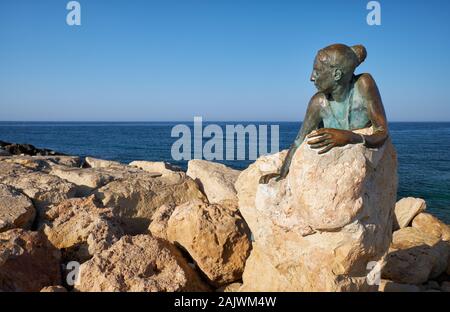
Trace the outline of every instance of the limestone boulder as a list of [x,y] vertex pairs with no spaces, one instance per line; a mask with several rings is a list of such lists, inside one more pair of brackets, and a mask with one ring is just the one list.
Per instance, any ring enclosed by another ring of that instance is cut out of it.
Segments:
[[126,232],[130,234],[138,234],[147,232],[149,225],[156,210],[163,205],[178,205],[189,201],[196,200],[206,201],[205,197],[199,189],[196,183],[182,172],[176,174],[166,175],[159,177],[154,177],[145,174],[131,175],[125,178],[114,181],[99,189],[95,193],[96,197],[101,200],[103,206],[112,208],[114,215],[119,217],[124,225]]
[[228,284],[240,279],[244,270],[245,262],[250,252],[251,247],[250,234],[248,227],[238,211],[236,205],[210,204],[199,202],[190,202],[176,207],[168,222],[167,231],[167,238],[172,242],[186,250],[196,263],[199,268],[206,276],[212,285],[219,287]]
[[188,166],[187,175],[196,181],[211,203],[219,203],[224,200],[233,200],[237,202],[237,194],[234,185],[240,173],[240,171],[230,168],[222,164],[211,162],[210,161],[194,159],[189,161]]
[[[392,222],[397,190],[397,161],[395,149],[389,139],[381,148],[371,149],[359,144],[335,148],[321,156],[304,142],[298,149],[293,157],[289,173],[286,179],[280,181],[272,180],[266,185],[258,185],[259,178],[264,174],[278,172],[282,162],[282,153],[259,159],[241,174],[236,184],[239,198],[239,209],[250,228],[257,246],[257,256],[248,259],[243,277],[243,290],[290,291],[352,291],[373,290],[373,286],[368,283],[368,266],[381,260],[388,250],[392,235]],[[266,272],[271,272],[275,283],[264,283]],[[372,129],[365,129],[369,135]]]
[[181,168],[171,164],[167,162],[159,161],[160,162],[146,161],[134,161],[129,164],[129,166],[133,167],[138,168],[145,171],[150,173],[171,174],[175,172],[179,172],[182,171]]
[[245,170],[241,172],[235,184],[235,188],[237,191],[239,208],[241,212],[244,211],[243,215],[247,223],[252,225],[249,227],[255,229],[260,228],[258,221],[259,221],[259,214],[257,210],[255,210],[255,203],[256,195],[259,185],[259,179],[266,174],[275,173],[279,171],[287,154],[286,150],[275,154],[263,156],[259,158]]
[[100,208],[95,201],[93,196],[83,198],[70,199],[52,207],[46,214],[46,221],[43,230],[52,244],[57,248],[63,250],[63,257],[66,262],[74,261],[83,262],[87,260],[96,254],[108,248],[119,239],[123,234],[120,223],[116,221],[111,209],[107,208]]
[[51,285],[57,285],[61,283],[60,260],[60,253],[47,239],[42,233],[28,231],[21,229],[13,229],[0,234],[0,291],[11,292],[20,292],[24,291],[29,292],[39,291],[44,287]]
[[35,209],[30,199],[12,187],[0,183],[0,232],[16,228],[30,229],[35,217]]
[[397,202],[395,206],[394,217],[395,217],[394,222],[394,230],[395,230],[409,226],[411,222],[414,218],[416,216],[422,212],[426,209],[426,203],[423,199],[417,198],[407,197],[409,198],[403,198]]
[[427,234],[412,227],[407,227],[394,232],[392,244],[389,253],[386,257],[386,263],[382,272],[382,277],[398,283],[411,284],[421,284],[432,278],[434,278],[445,272],[450,251],[448,242],[445,242],[436,237]]
[[125,236],[109,248],[81,265],[79,281],[75,286],[77,291],[92,292],[104,291],[109,292],[164,292],[187,291],[204,291],[209,289],[201,281],[195,272],[177,250],[167,242],[148,235],[138,235],[136,236]]
[[81,197],[89,195],[92,191],[101,187],[114,180],[116,176],[112,173],[104,170],[99,169],[87,168],[74,168],[62,166],[55,166],[51,169],[50,174],[70,182],[77,186],[76,194]]
[[437,218],[430,214],[426,213],[419,213],[414,219],[412,223],[412,227],[417,229],[422,232],[445,241],[450,241],[450,226],[444,223]]
[[76,195],[76,185],[73,184],[58,177],[39,172],[32,172],[28,173],[11,174],[6,176],[0,176],[0,183],[2,183],[13,187],[20,191],[31,199],[37,211],[39,217],[43,215],[50,205],[61,202]]

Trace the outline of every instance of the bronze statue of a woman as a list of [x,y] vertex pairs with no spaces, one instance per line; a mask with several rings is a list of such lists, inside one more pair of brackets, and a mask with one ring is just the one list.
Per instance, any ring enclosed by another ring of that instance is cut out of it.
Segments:
[[[310,100],[302,126],[294,142],[291,146],[279,173],[267,174],[260,179],[260,183],[266,184],[272,178],[279,180],[287,176],[292,158],[306,137],[311,148],[319,149],[318,153],[323,154],[338,146],[361,143],[368,147],[374,148],[382,146],[388,136],[387,122],[383,105],[376,83],[370,74],[366,73],[358,75],[354,75],[355,70],[365,59],[367,55],[366,49],[361,45],[349,47],[343,44],[334,44],[320,50],[315,59],[311,80],[319,91]],[[374,129],[372,135],[361,135],[351,131],[370,126]]]

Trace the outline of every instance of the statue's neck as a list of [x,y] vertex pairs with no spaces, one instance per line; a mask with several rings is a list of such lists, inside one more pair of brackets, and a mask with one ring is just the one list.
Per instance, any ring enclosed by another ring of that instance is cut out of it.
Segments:
[[347,98],[351,88],[351,79],[348,83],[340,84],[337,85],[332,91],[330,95],[332,100],[338,102],[342,102]]

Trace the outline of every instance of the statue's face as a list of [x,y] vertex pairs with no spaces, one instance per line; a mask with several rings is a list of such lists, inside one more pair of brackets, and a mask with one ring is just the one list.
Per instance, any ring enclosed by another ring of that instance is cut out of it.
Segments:
[[319,59],[318,55],[314,62],[313,71],[310,79],[315,85],[319,92],[331,92],[336,84],[335,74],[332,68]]

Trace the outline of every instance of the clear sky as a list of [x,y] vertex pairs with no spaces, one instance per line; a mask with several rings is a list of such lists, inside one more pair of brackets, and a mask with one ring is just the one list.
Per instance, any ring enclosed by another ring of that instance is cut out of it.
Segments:
[[370,72],[378,83],[389,121],[450,121],[449,71],[450,67],[450,1],[381,0],[381,26],[369,26],[366,22],[367,0],[321,0],[309,1],[291,0],[81,0],[81,26],[67,26],[66,20],[68,0],[0,0],[0,121],[192,121],[194,116],[202,116],[206,120],[262,120],[299,121],[303,119],[307,103],[316,90],[309,80],[314,56],[318,49],[333,43],[365,44],[369,56],[356,72]]

